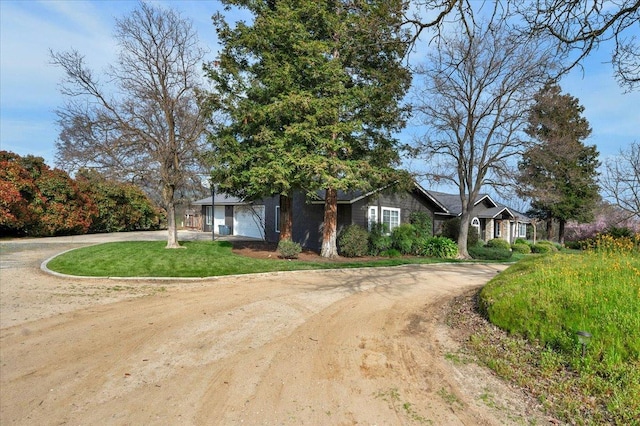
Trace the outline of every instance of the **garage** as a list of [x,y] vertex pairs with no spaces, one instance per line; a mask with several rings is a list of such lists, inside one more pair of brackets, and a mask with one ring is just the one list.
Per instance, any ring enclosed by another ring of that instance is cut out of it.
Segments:
[[233,235],[264,239],[265,231],[265,205],[235,205],[233,213]]

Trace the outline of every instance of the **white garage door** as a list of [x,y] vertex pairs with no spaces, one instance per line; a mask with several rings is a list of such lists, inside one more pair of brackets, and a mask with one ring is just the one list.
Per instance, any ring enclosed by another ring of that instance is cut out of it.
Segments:
[[264,239],[265,219],[265,208],[262,204],[255,206],[234,206],[234,221],[233,234],[237,236],[243,236],[261,239]]

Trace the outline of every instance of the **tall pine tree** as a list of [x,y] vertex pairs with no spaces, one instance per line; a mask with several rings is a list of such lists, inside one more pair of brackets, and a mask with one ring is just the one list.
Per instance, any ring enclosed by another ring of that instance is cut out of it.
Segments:
[[567,221],[572,220],[583,222],[591,221],[593,208],[599,199],[597,179],[599,166],[598,153],[595,146],[586,146],[583,141],[592,133],[588,122],[582,115],[584,107],[580,105],[578,99],[568,94],[562,94],[560,86],[554,83],[548,83],[535,97],[535,104],[529,114],[526,132],[535,141],[524,153],[519,165],[519,195],[531,199],[533,210],[547,222],[548,237],[550,238],[552,220],[557,220],[559,224],[558,242],[564,243],[564,227]]
[[[214,131],[212,154],[213,177],[222,190],[251,199],[274,195],[289,197],[299,189],[313,195],[321,189],[325,192],[325,215],[323,233],[322,256],[336,256],[337,192],[341,190],[364,190],[398,179],[393,167],[399,163],[397,140],[391,135],[402,127],[408,110],[400,104],[411,82],[410,72],[402,63],[406,47],[400,27],[404,5],[402,1],[325,1],[256,1],[236,0],[223,3],[247,8],[254,16],[252,24],[241,22],[232,28],[219,14],[214,20],[223,48],[217,61],[208,65],[207,70],[220,96],[221,109],[227,114],[227,122]],[[284,221],[282,238],[290,237],[291,219]]]

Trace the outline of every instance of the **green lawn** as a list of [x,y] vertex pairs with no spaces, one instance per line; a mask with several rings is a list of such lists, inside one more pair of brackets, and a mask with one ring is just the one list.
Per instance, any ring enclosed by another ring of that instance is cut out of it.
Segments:
[[74,250],[63,254],[50,261],[47,266],[50,270],[61,273],[79,276],[110,277],[205,277],[278,271],[390,266],[415,263],[430,263],[443,262],[443,259],[417,258],[391,258],[372,261],[334,262],[307,262],[296,260],[266,259],[256,259],[237,255],[232,252],[232,245],[228,242],[215,242],[197,241],[181,243],[185,249],[165,250],[166,242],[153,242],[119,242],[102,244]]
[[[516,379],[523,387],[532,388],[529,382],[538,374],[543,376],[540,381],[548,388],[540,395],[542,400],[567,420],[576,421],[580,424],[640,424],[640,255],[637,251],[625,252],[604,252],[591,251],[578,254],[559,254],[528,258],[513,266],[490,282],[481,292],[481,303],[491,322],[506,330],[513,336],[521,336],[543,348],[539,355],[533,356],[527,350],[517,356],[512,356],[519,346],[518,342],[494,350],[495,346],[479,339],[477,343],[480,350],[487,353],[488,363],[502,374],[513,378],[521,371],[529,371]],[[592,336],[583,358],[577,331],[588,331]],[[537,367],[532,371],[520,362],[526,362]]]

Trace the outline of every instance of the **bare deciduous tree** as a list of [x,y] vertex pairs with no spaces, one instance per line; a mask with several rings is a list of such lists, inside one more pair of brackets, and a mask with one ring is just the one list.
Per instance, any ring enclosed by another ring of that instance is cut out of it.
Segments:
[[534,34],[549,35],[557,40],[561,49],[572,59],[565,69],[572,69],[604,42],[612,41],[612,63],[617,80],[622,87],[633,90],[640,85],[640,41],[638,34],[640,27],[640,0],[536,0],[524,3],[513,2],[519,9],[519,13],[527,23],[524,29]]
[[135,182],[143,186],[156,186],[168,217],[168,248],[179,247],[175,217],[176,194],[199,172],[197,159],[203,143],[202,138],[207,114],[198,103],[199,68],[205,52],[199,47],[197,36],[190,23],[173,10],[158,9],[142,2],[129,16],[116,20],[116,36],[120,49],[117,63],[108,68],[106,76],[112,87],[103,87],[84,62],[84,58],[78,51],[51,52],[52,63],[63,68],[66,74],[61,91],[70,100],[57,111],[61,131],[57,145],[57,163],[69,170],[76,170],[80,167],[98,168],[106,174]]
[[542,44],[533,39],[524,41],[508,31],[506,21],[497,16],[489,22],[475,23],[441,39],[440,48],[431,52],[419,72],[425,83],[414,108],[429,131],[415,147],[417,155],[431,161],[433,168],[426,177],[458,186],[462,207],[461,226],[458,242],[461,257],[468,257],[467,237],[473,206],[483,186],[492,184],[494,178],[508,172],[508,159],[521,151],[523,143],[521,138],[527,110],[535,93],[547,77],[552,56]]
[[[487,14],[493,14],[497,11],[515,18],[513,23],[520,26],[520,32],[530,35],[550,36],[556,41],[559,48],[571,60],[560,71],[565,72],[579,65],[584,58],[599,48],[603,42],[612,42],[612,63],[618,83],[629,91],[638,88],[640,81],[640,40],[637,32],[640,27],[640,0],[531,0],[527,1],[515,0],[495,0],[487,3],[493,10],[481,12]],[[412,15],[406,17],[405,24],[413,29],[412,42],[430,30],[436,39],[443,33],[442,29],[453,22],[467,24],[473,17],[479,3],[474,4],[469,0],[415,0]]]
[[634,142],[626,149],[621,149],[618,156],[610,158],[606,161],[603,174],[600,181],[604,196],[615,202],[615,204],[627,213],[627,219],[640,219],[640,143]]

